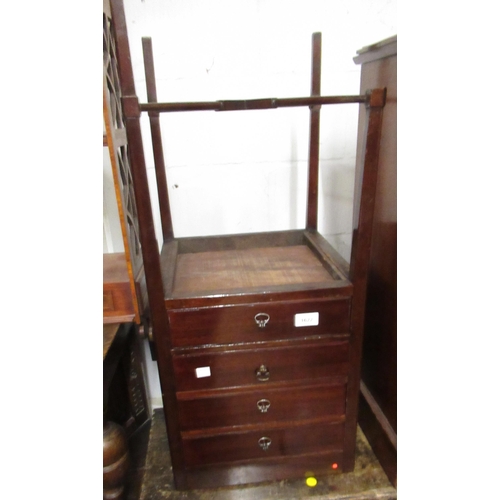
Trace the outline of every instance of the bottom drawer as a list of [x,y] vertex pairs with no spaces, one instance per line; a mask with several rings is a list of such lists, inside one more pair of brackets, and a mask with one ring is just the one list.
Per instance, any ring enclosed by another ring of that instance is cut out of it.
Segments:
[[[251,483],[260,483],[264,481],[279,481],[306,477],[306,471],[311,471],[317,477],[343,472],[343,452],[339,450],[332,450],[322,453],[314,453],[306,455],[270,458],[265,460],[211,465],[186,468],[181,472],[176,472],[176,477],[182,476],[182,489],[198,489],[217,488],[235,485],[247,485]],[[240,498],[237,494],[234,498]]]
[[328,424],[301,426],[293,426],[283,429],[275,429],[237,433],[222,434],[214,436],[183,439],[183,447],[185,462],[188,467],[221,463],[289,456],[310,453],[319,453],[335,449],[340,450],[343,444],[344,428],[344,423],[332,423]]

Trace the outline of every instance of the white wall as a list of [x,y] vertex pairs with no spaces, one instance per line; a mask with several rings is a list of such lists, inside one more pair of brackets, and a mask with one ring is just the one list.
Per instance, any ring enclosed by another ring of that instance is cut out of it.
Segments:
[[[124,0],[133,69],[139,101],[146,102],[141,36],[152,36],[159,101],[185,101],[305,96],[310,94],[311,34],[322,31],[322,95],[359,94],[360,69],[352,60],[358,49],[396,34],[396,0],[317,0],[289,1],[267,0],[218,1],[186,0]],[[215,113],[211,111],[163,114],[161,119],[168,185],[175,237],[293,229],[305,227],[309,113],[307,108]],[[345,258],[349,259],[358,105],[323,106],[321,113],[319,229]],[[145,114],[142,119],[144,144],[158,240],[162,244],[148,118]],[[155,363],[148,361],[153,406],[161,405]]]

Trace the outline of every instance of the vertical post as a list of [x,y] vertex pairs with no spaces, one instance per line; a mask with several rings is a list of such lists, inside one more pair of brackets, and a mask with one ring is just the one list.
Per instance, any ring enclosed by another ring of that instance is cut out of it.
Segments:
[[[173,238],[173,230],[170,207],[162,142],[159,112],[148,112],[149,117],[155,166],[157,185],[163,240],[167,241]],[[142,41],[147,92],[147,98],[149,103],[156,103],[157,99],[152,42],[151,37],[143,37]]]
[[[319,143],[320,121],[320,113],[321,105],[310,106],[310,137],[309,150],[308,183],[307,214],[306,228],[315,230],[317,229],[318,207],[318,188],[319,166]],[[312,44],[312,59],[311,82],[311,96],[321,96],[321,33],[313,33]]]
[[355,200],[353,233],[349,276],[353,286],[353,294],[351,306],[351,372],[348,379],[346,409],[346,422],[344,450],[344,471],[352,470],[354,466],[355,441],[358,406],[358,393],[360,382],[360,372],[367,286],[367,282],[371,247],[378,168],[383,108],[385,104],[385,89],[372,89],[367,104],[367,122],[364,139],[365,143],[360,161],[356,169],[360,169],[361,193]]

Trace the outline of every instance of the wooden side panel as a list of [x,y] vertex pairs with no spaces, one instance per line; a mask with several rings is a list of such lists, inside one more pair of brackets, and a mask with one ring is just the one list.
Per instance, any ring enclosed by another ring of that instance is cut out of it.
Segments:
[[354,289],[352,301],[351,320],[352,341],[351,346],[351,371],[348,382],[347,397],[344,467],[348,470],[354,469],[355,449],[355,432],[358,407],[358,398],[360,378],[360,370],[364,323],[367,285],[368,266],[371,249],[374,212],[374,203],[377,180],[378,162],[382,124],[383,108],[385,104],[385,89],[373,89],[370,93],[370,99],[367,105],[367,122],[365,130],[360,132],[364,138],[364,146],[361,154],[358,158],[357,169],[360,173],[360,183],[359,198],[355,199],[353,234],[353,238],[349,272]]
[[215,236],[178,238],[179,253],[191,253],[212,251],[241,250],[252,248],[279,247],[298,245],[303,243],[303,230],[290,230],[286,231],[255,233]]
[[[369,264],[362,369],[362,381],[371,397],[360,396],[359,422],[376,455],[391,481],[395,486],[397,465],[395,439],[397,428],[397,38],[393,37],[360,51],[355,61],[362,64],[361,73],[361,91],[375,87],[386,87],[387,94],[381,140],[377,186],[375,201],[372,250]],[[365,116],[359,115],[360,127],[365,123]]]
[[380,422],[386,418],[379,407],[369,403],[363,392],[361,391],[359,405],[359,424],[368,440],[372,449],[390,481],[394,487],[397,487],[397,449],[395,443],[395,439],[391,439],[391,433],[395,437],[394,433],[385,429]]
[[374,214],[373,239],[369,268],[365,336],[365,351],[371,353],[363,359],[362,377],[395,430],[397,426],[396,418],[397,406],[396,398],[397,316],[397,151],[397,66],[396,55],[364,64],[362,71],[362,87],[371,84],[382,84],[387,86],[387,102],[384,112],[384,121],[381,139],[381,146]]

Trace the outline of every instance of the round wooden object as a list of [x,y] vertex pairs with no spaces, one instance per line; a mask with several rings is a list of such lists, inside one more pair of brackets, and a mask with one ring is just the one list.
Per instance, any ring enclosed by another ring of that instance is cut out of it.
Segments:
[[121,426],[113,422],[105,421],[103,429],[103,500],[122,500],[124,497],[125,481],[129,466],[129,457],[127,441],[125,433]]

